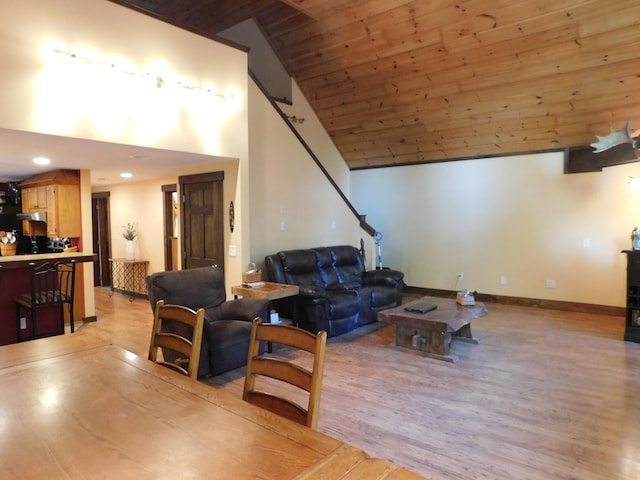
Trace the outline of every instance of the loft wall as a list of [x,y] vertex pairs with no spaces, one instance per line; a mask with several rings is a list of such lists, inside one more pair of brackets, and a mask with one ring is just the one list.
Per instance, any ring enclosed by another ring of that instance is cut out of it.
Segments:
[[[359,227],[359,222],[342,200],[336,191],[255,84],[251,82],[249,89],[250,114],[249,121],[250,193],[251,243],[251,260],[262,264],[266,255],[282,250],[326,245],[347,244],[359,247],[360,238],[367,236]],[[323,146],[320,137],[325,131],[316,131],[312,147],[322,162],[327,164],[332,171],[337,173],[337,180],[348,187],[348,171],[341,158],[329,153],[332,146]],[[303,99],[294,97],[295,114],[306,116],[304,126],[314,127],[314,120],[306,111]]]
[[[33,132],[215,155],[245,158],[247,148],[246,53],[195,35],[104,0],[29,0],[22,2],[5,2],[0,20],[0,31],[4,40],[0,42],[0,64],[5,74],[0,77],[0,98],[4,107],[0,112],[0,127]],[[225,114],[214,117],[196,109],[212,100],[212,96],[178,87],[178,81],[207,86],[217,92],[233,92],[234,98]],[[121,71],[151,73],[163,79],[162,88],[135,75],[128,75]],[[71,52],[94,62],[87,63],[56,52]]]
[[[628,177],[639,173],[638,165],[612,167],[598,173],[563,175],[563,153],[541,154],[357,171],[351,173],[352,200],[356,207],[369,214],[368,219],[384,233],[382,248],[384,264],[405,271],[407,283],[412,286],[450,290],[465,289],[499,295],[623,307],[626,276],[626,258],[620,251],[631,247],[629,236],[634,225],[640,224],[640,192],[631,191],[627,185]],[[555,280],[556,288],[547,288],[547,280]],[[464,273],[464,280],[457,282],[457,273]],[[500,281],[503,275],[507,282],[504,286]],[[586,238],[591,244],[583,247]]]

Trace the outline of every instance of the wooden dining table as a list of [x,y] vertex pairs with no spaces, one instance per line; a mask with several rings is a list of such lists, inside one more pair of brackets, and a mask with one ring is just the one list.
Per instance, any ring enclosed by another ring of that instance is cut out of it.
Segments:
[[0,469],[3,479],[90,479],[94,478],[251,479],[342,479],[346,480],[365,479],[413,480],[423,478],[384,459],[371,458],[360,449],[251,405],[216,388],[188,378],[84,332],[54,337],[0,347]]

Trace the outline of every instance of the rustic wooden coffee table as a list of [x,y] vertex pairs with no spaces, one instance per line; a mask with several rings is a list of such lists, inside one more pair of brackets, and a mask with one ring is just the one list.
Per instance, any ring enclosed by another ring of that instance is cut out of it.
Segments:
[[[458,357],[450,351],[451,340],[459,340],[478,344],[478,339],[473,338],[471,331],[471,321],[488,313],[483,303],[476,302],[474,306],[459,306],[454,299],[450,299],[426,296],[395,308],[378,312],[378,320],[396,325],[396,343],[393,347],[418,353],[425,356],[454,363],[458,361]],[[428,303],[438,306],[435,310],[423,314],[406,311],[406,307],[422,303]]]

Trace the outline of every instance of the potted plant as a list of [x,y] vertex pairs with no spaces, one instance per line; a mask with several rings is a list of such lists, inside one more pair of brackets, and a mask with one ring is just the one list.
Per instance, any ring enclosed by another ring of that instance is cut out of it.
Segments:
[[133,241],[138,235],[136,224],[129,221],[123,228],[123,232],[122,234],[126,241],[126,260],[135,260],[135,250]]

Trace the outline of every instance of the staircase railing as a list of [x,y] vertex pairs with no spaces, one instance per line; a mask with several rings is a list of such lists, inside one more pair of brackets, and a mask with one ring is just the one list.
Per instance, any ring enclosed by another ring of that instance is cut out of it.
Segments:
[[366,222],[366,215],[361,215],[355,208],[334,180],[316,155],[298,132],[287,119],[287,115],[277,104],[272,98],[260,82],[250,70],[249,75],[260,89],[265,97],[271,104],[307,152],[347,206],[358,220],[361,228],[371,236],[375,234],[376,230]]

